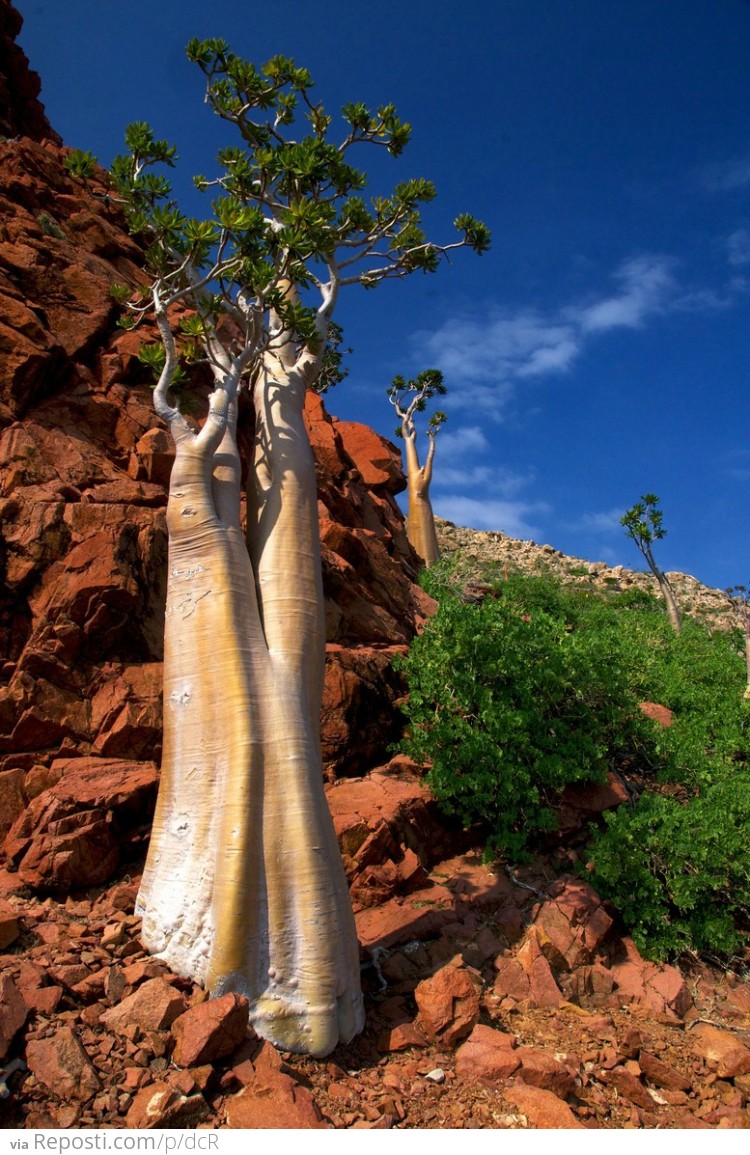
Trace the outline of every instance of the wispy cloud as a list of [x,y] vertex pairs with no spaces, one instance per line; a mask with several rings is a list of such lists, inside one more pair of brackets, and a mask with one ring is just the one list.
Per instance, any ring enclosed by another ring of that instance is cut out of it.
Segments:
[[676,280],[671,258],[644,254],[626,261],[614,273],[615,290],[565,305],[553,311],[509,310],[496,305],[447,319],[437,330],[417,332],[414,338],[414,363],[435,365],[443,371],[451,392],[447,410],[468,410],[501,421],[520,383],[526,380],[568,372],[590,342],[615,329],[636,329],[657,315],[673,309],[691,307]]
[[750,229],[742,227],[736,230],[727,238],[727,256],[730,266],[739,267],[750,264]]
[[624,512],[624,507],[597,513],[593,512],[584,514],[573,521],[566,523],[565,528],[572,532],[579,532],[608,535],[615,531],[621,532],[620,520]]
[[617,271],[614,278],[620,287],[617,292],[586,307],[573,307],[570,311],[574,322],[582,334],[602,333],[617,328],[639,328],[646,320],[663,311],[676,296],[676,285],[672,270],[672,263],[668,258],[655,256],[639,256],[624,263]]
[[515,497],[535,479],[532,472],[522,474],[484,464],[476,464],[458,467],[444,464],[441,455],[434,479],[434,487],[443,491],[468,490],[481,493],[486,496],[508,498]]
[[750,154],[707,166],[700,172],[699,179],[704,188],[711,192],[717,192],[732,191],[750,185]]
[[441,461],[450,461],[463,458],[467,453],[481,453],[489,449],[489,442],[483,430],[477,426],[462,426],[457,429],[441,429],[439,443]]
[[548,507],[542,503],[513,502],[498,500],[487,500],[447,494],[437,496],[434,501],[434,507],[437,515],[460,525],[482,530],[497,530],[519,538],[533,538],[539,535],[539,529],[532,520],[536,516],[548,513]]

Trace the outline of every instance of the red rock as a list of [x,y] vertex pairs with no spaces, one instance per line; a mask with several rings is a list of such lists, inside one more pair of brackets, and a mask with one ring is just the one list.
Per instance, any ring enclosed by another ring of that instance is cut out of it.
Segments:
[[720,1078],[732,1078],[750,1073],[750,1050],[732,1033],[705,1023],[698,1023],[690,1032],[688,1037],[694,1050]]
[[378,907],[355,912],[355,921],[360,945],[367,951],[375,947],[386,948],[402,943],[435,937],[443,927],[454,921],[450,892],[441,887],[434,886],[424,890],[415,891],[405,898],[397,897]]
[[88,1100],[100,1090],[101,1082],[75,1032],[71,1027],[60,1027],[51,1037],[30,1040],[26,1049],[26,1061],[29,1069],[42,1084],[58,1098]]
[[672,711],[665,707],[656,703],[648,702],[639,703],[639,708],[644,715],[658,723],[658,725],[664,728],[670,727],[673,719],[673,715]]
[[580,967],[573,973],[570,989],[570,998],[585,1007],[605,1005],[614,987],[614,979],[610,970],[598,962],[590,965]]
[[0,973],[0,1060],[5,1058],[16,1035],[24,1025],[27,1015],[27,1006],[13,978],[7,973]]
[[479,975],[467,967],[443,966],[431,977],[420,982],[413,993],[419,1012],[417,1022],[428,1038],[450,1047],[469,1034],[479,1020],[481,984]]
[[532,1126],[541,1129],[581,1129],[584,1125],[578,1120],[569,1106],[554,1093],[522,1083],[515,1082],[503,1089],[503,1096],[525,1115]]
[[608,772],[606,783],[576,783],[565,788],[555,806],[559,831],[566,835],[585,826],[595,817],[628,801],[629,795],[621,779],[612,772]]
[[169,1029],[176,1019],[187,1010],[185,997],[163,978],[154,978],[144,983],[131,995],[114,1007],[104,1012],[100,1021],[110,1030],[121,1035],[134,1026],[138,1027],[141,1031],[156,1031]]
[[324,767],[337,776],[354,772],[359,773],[386,760],[388,748],[399,739],[402,722],[396,703],[404,695],[403,679],[392,669],[393,656],[404,652],[405,646],[372,647],[360,645],[355,648],[345,648],[340,645],[329,645],[326,650],[326,663],[321,715],[321,742]]
[[396,1052],[416,1047],[419,1048],[427,1046],[428,1041],[424,1033],[416,1023],[406,1022],[395,1025],[378,1036],[378,1049],[386,1053]]
[[615,985],[617,998],[622,1002],[627,1001],[637,1003],[657,1013],[671,1014],[682,1019],[692,1005],[692,998],[685,982],[680,973],[675,967],[650,963],[642,958],[631,938],[623,937],[620,943],[621,955],[614,960],[610,968]]
[[647,994],[651,1006],[659,1009],[659,1004],[663,1000],[664,1009],[673,1012],[678,1018],[683,1018],[692,1005],[693,1001],[688,988],[681,974],[675,967],[664,965],[655,968],[655,973],[650,971],[647,977]]
[[563,1098],[575,1088],[575,1074],[551,1054],[538,1048],[524,1046],[517,1047],[514,1053],[521,1065],[517,1077],[527,1084],[552,1092]]
[[637,1106],[652,1111],[655,1107],[655,1102],[636,1075],[621,1065],[609,1070],[602,1071],[599,1076],[606,1085],[615,1087],[620,1095]]
[[59,781],[34,799],[13,826],[5,842],[6,853],[17,863],[20,877],[29,884],[57,887],[91,885],[105,881],[119,864],[124,832],[135,823],[142,823],[153,808],[158,777],[155,764],[108,759],[57,759],[52,766],[61,772]]
[[24,772],[17,768],[0,772],[0,843],[4,840],[12,824],[25,807],[27,803]]
[[498,974],[494,987],[495,994],[501,998],[508,997],[518,1001],[528,1002],[535,1006],[558,1006],[563,1000],[563,996],[555,980],[550,964],[542,952],[535,928],[531,928],[527,934],[526,939],[513,958],[498,957],[495,963]]
[[682,1073],[670,1064],[665,1062],[647,1051],[641,1050],[638,1059],[641,1070],[646,1079],[660,1088],[679,1091],[687,1091],[691,1089],[692,1083],[692,1078]]
[[253,1061],[254,1071],[253,1081],[237,1094],[227,1098],[225,1104],[227,1126],[241,1129],[326,1128],[325,1124],[309,1091],[281,1069],[281,1059],[269,1044],[264,1044]]
[[518,1069],[521,1061],[514,1050],[516,1041],[514,1036],[478,1024],[473,1029],[468,1039],[459,1048],[456,1054],[456,1074],[464,1080],[494,1083],[507,1078]]
[[42,105],[37,98],[41,88],[39,76],[29,68],[28,61],[19,46],[14,42],[23,24],[22,16],[13,5],[5,0],[2,11],[2,23],[0,27],[0,50],[3,62],[3,74],[0,78],[0,133],[8,137],[25,136],[37,140],[48,138],[59,142],[59,138],[49,125]]
[[208,1000],[188,1009],[172,1023],[171,1030],[175,1043],[172,1059],[177,1066],[189,1067],[208,1063],[232,1054],[246,1037],[248,1026],[248,1001],[242,996],[231,993],[219,998]]
[[15,909],[9,903],[0,898],[0,951],[4,951],[9,946],[17,939],[20,932],[18,920]]
[[548,899],[543,902],[535,918],[534,927],[542,950],[554,967],[562,969],[572,969],[592,962],[595,952],[600,948],[612,926],[612,919],[603,908],[600,897],[583,881],[564,878],[557,881],[550,889]]
[[126,1115],[126,1127],[135,1129],[184,1128],[195,1127],[210,1114],[210,1108],[201,1094],[186,1096],[166,1082],[159,1081],[149,1084],[138,1091]]

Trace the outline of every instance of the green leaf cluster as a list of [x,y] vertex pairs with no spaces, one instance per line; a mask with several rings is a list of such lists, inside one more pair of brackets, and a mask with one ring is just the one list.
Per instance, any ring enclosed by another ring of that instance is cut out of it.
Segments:
[[[194,219],[181,212],[166,171],[176,164],[175,148],[144,122],[132,123],[125,132],[125,152],[115,160],[110,174],[132,231],[147,248],[147,262],[162,301],[181,297],[204,314],[223,305],[238,323],[245,317],[256,342],[263,325],[268,338],[274,312],[302,347],[321,347],[320,308],[325,284],[359,283],[370,287],[389,277],[433,271],[448,248],[468,247],[480,253],[490,245],[487,228],[465,213],[456,218],[459,239],[446,246],[430,242],[424,229],[420,210],[436,196],[433,183],[420,177],[398,183],[390,195],[364,198],[367,174],[351,162],[352,152],[365,146],[381,147],[397,157],[408,144],[410,129],[390,103],[371,109],[362,103],[346,103],[338,120],[338,137],[334,139],[334,118],[311,95],[313,83],[309,72],[279,54],[259,67],[231,52],[226,41],[193,39],[187,47],[188,56],[204,74],[208,107],[238,130],[239,142],[219,149],[217,175],[194,177],[196,186],[213,196],[207,219]],[[94,170],[92,154],[77,153],[68,158],[70,171],[84,179]],[[298,299],[312,288],[319,293],[314,302]]]
[[487,823],[490,849],[517,856],[524,852],[531,836],[555,828],[553,805],[560,791],[573,782],[602,781],[608,767],[632,755],[648,735],[623,664],[617,661],[617,629],[601,603],[579,599],[546,580],[513,576],[476,604],[466,601],[439,576],[426,579],[439,594],[439,608],[401,663],[409,688],[406,751],[416,758],[431,762],[428,780],[443,808],[466,824]]
[[[431,765],[427,778],[444,810],[466,825],[486,828],[488,852],[517,856],[555,824],[554,805],[567,783],[599,780],[607,770],[621,771],[637,784],[635,799],[607,816],[601,828],[592,830],[590,852],[593,885],[617,906],[642,952],[657,958],[686,949],[726,954],[738,949],[750,918],[750,769],[750,707],[741,695],[745,685],[744,633],[713,633],[689,618],[679,635],[670,628],[657,600],[642,594],[599,594],[559,585],[547,578],[512,575],[477,602],[463,599],[444,564],[426,573],[425,582],[440,607],[401,664],[409,686],[406,751]],[[637,707],[642,701],[656,701],[672,710],[672,725],[662,728]]]
[[736,768],[733,774],[719,777],[688,803],[677,798],[646,792],[635,805],[623,807],[606,818],[606,830],[596,835],[591,852],[593,885],[605,896],[614,900],[638,946],[647,956],[661,958],[687,950],[730,956],[743,947],[750,924],[750,851],[747,834],[750,824],[750,774],[744,765]]

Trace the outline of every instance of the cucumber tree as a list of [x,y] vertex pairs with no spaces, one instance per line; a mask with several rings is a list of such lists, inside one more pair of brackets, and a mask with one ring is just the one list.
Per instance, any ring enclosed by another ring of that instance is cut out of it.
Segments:
[[[145,245],[149,285],[124,304],[129,325],[153,318],[160,339],[141,353],[158,371],[154,405],[173,436],[176,452],[167,508],[169,550],[164,669],[164,750],[157,812],[138,902],[145,945],[177,972],[203,983],[215,996],[233,990],[247,995],[256,1032],[283,1048],[323,1056],[363,1026],[357,938],[341,860],[323,789],[319,735],[325,640],[314,462],[303,419],[304,396],[325,371],[331,321],[341,290],[435,271],[449,251],[466,247],[480,254],[490,246],[487,228],[468,214],[456,217],[456,239],[442,245],[427,239],[420,214],[436,193],[431,181],[416,177],[397,184],[390,194],[365,197],[366,174],[354,164],[356,155],[374,148],[398,157],[411,134],[390,103],[373,110],[360,103],[346,104],[336,119],[313,98],[311,74],[280,55],[258,67],[232,53],[222,40],[193,40],[186,51],[205,77],[205,102],[238,135],[219,151],[216,175],[194,179],[210,200],[210,210],[200,219],[182,212],[167,177],[176,151],[141,122],[127,128],[126,153],[115,161],[110,174],[132,231]],[[176,403],[197,373],[212,384],[204,422],[187,419]],[[237,432],[239,407],[252,428],[251,449],[242,461]],[[85,179],[94,158],[74,153],[69,168]],[[246,526],[241,517],[242,485],[246,488]]]
[[428,401],[447,393],[440,370],[430,369],[418,374],[416,378],[407,380],[400,376],[395,377],[387,391],[389,399],[401,421],[396,433],[404,439],[408,490],[408,506],[407,529],[408,539],[427,567],[431,567],[440,557],[433,512],[429,494],[432,479],[436,437],[446,418],[444,411],[436,410],[428,420],[426,430],[428,441],[428,448],[423,465],[419,460],[415,415],[425,411]]

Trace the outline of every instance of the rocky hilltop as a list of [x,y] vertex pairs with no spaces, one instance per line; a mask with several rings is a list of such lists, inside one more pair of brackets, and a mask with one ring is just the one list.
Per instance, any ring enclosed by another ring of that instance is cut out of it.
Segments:
[[[656,580],[649,572],[635,571],[621,565],[613,566],[567,555],[548,544],[539,545],[533,541],[513,538],[501,532],[476,530],[457,526],[448,521],[437,519],[438,535],[442,556],[456,561],[460,575],[468,580],[479,580],[488,576],[516,572],[549,576],[561,582],[602,592],[640,589],[656,598],[661,597]],[[737,618],[725,591],[709,588],[692,576],[675,571],[667,574],[681,611],[691,615],[712,629],[730,629],[737,627]]]
[[[560,804],[561,836],[529,867],[484,866],[469,833],[447,826],[423,782],[422,768],[384,753],[398,729],[393,653],[406,647],[431,605],[415,583],[418,568],[394,497],[404,485],[398,452],[373,430],[329,416],[319,396],[310,396],[306,415],[317,466],[329,646],[322,723],[329,800],[348,878],[362,954],[368,1021],[363,1035],[322,1062],[282,1056],[248,1032],[246,1008],[236,995],[214,1000],[143,952],[134,906],[158,778],[165,547],[164,510],[172,450],[151,406],[149,382],[137,357],[139,338],[118,328],[112,282],[138,283],[141,257],[114,207],[70,180],[63,167],[65,150],[38,104],[39,83],[14,42],[21,18],[9,0],[0,0],[0,371],[0,839],[0,1125],[12,1128],[91,1127],[520,1128],[747,1127],[750,1121],[750,989],[742,977],[686,958],[679,967],[644,961],[610,909],[575,873],[587,824],[626,797],[621,783],[567,791]],[[444,550],[458,549],[469,569],[488,555],[503,567],[566,569],[571,580],[631,580],[538,546],[442,525]]]

